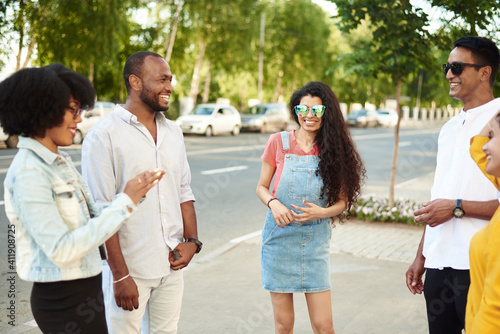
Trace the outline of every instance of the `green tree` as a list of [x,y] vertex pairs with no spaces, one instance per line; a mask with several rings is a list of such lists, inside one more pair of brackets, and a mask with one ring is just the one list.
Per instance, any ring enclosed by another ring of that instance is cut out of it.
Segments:
[[328,81],[326,71],[332,63],[332,54],[329,44],[331,36],[331,27],[326,13],[317,5],[308,0],[301,0],[291,1],[277,0],[266,3],[266,41],[264,47],[265,78],[264,85],[268,94],[263,95],[272,102],[284,97],[286,91],[289,94],[307,82],[313,80]]
[[351,54],[345,56],[342,61],[347,68],[361,77],[378,77],[382,72],[390,76],[396,85],[395,92],[397,103],[398,120],[395,130],[395,142],[389,192],[390,205],[394,206],[394,189],[396,177],[398,151],[399,145],[399,132],[401,117],[401,89],[403,81],[421,68],[430,68],[432,64],[431,52],[430,35],[426,27],[428,23],[427,15],[420,9],[413,7],[409,0],[392,1],[362,0],[355,1],[349,0],[336,0],[340,20],[338,24],[342,31],[348,32],[358,27],[363,21],[367,21],[372,27],[372,39],[363,47],[355,49]]
[[119,55],[125,39],[129,38],[130,18],[127,14],[128,8],[136,5],[134,1],[110,0],[67,1],[45,0],[40,0],[30,19],[31,33],[37,44],[37,64],[44,65],[55,62],[59,62],[87,76],[92,83],[98,88],[98,94],[104,96],[112,94],[114,84],[107,87],[102,83],[109,83],[109,77],[120,77],[121,67]]
[[[432,6],[441,8],[452,13],[451,17],[443,17],[442,19],[444,26],[448,28],[449,31],[454,30],[462,33],[457,38],[466,35],[472,35],[477,36],[481,31],[489,35],[493,38],[499,38],[495,35],[498,30],[498,19],[500,15],[500,1],[474,0],[431,0],[430,2]],[[491,29],[495,27],[497,29]]]

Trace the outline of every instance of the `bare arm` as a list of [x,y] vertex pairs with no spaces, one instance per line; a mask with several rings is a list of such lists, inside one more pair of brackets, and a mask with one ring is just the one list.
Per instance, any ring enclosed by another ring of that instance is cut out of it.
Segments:
[[420,242],[417,251],[416,257],[414,261],[409,268],[406,273],[406,282],[407,286],[411,293],[416,294],[416,293],[420,294],[423,292],[424,288],[422,277],[425,272],[425,268],[424,266],[425,262],[425,258],[423,255],[423,246],[425,238],[425,229]]
[[129,311],[139,308],[139,295],[136,283],[131,276],[127,276],[129,273],[128,268],[125,262],[120,246],[118,233],[116,233],[106,242],[106,246],[108,254],[108,260],[107,260],[113,276],[113,282],[122,279],[123,277],[128,277],[118,282],[113,284],[114,295],[117,306]]
[[263,161],[262,164],[261,172],[256,191],[257,195],[262,202],[267,206],[269,202],[269,208],[271,209],[272,213],[277,225],[281,228],[288,225],[294,221],[291,210],[290,210],[277,199],[270,201],[273,197],[269,189],[271,181],[274,175],[276,168],[268,163]]
[[[193,238],[198,238],[197,229],[197,221],[196,214],[193,201],[188,201],[180,204],[181,208],[183,222],[184,232],[184,239]],[[184,242],[179,244],[176,248],[180,254],[180,258],[176,260],[173,259],[173,255],[170,253],[169,259],[172,269],[176,270],[181,269],[185,267],[189,264],[197,250],[196,244],[192,242]]]
[[[456,200],[440,199],[436,199],[424,204],[424,206],[415,212],[415,222],[421,222],[432,227],[435,227],[453,218],[453,210],[456,204]],[[466,217],[477,218],[479,219],[490,220],[497,208],[499,204],[498,200],[482,201],[474,201],[462,200],[462,206]]]

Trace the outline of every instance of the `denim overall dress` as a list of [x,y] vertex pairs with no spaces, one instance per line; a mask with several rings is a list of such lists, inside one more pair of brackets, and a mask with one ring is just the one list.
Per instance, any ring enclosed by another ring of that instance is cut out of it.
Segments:
[[[331,234],[331,227],[329,219],[325,218],[304,223],[295,222],[283,228],[278,227],[271,211],[268,210],[264,227],[262,231],[261,266],[262,285],[265,289],[273,292],[284,293],[304,292],[309,293],[331,290],[329,265],[330,261],[329,253]],[[281,132],[285,161],[283,170],[275,196],[282,204],[293,210],[290,203],[304,208],[303,200],[326,208],[326,200],[320,197],[323,182],[320,176],[316,174],[319,160],[319,156],[311,155],[301,156],[290,154],[289,132]]]

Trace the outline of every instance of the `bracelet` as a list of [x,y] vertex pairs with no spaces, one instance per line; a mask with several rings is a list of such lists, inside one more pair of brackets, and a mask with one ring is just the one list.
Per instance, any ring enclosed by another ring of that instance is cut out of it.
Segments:
[[270,208],[270,206],[269,206],[271,201],[276,200],[278,199],[274,197],[270,199],[267,203],[268,208]]
[[130,274],[127,274],[127,275],[115,281],[113,281],[113,285],[114,284],[118,283],[124,280],[130,276]]

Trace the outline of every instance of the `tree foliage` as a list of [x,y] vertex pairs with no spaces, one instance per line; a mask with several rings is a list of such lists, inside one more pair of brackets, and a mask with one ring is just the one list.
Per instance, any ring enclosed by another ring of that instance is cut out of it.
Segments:
[[293,91],[310,80],[321,80],[331,85],[343,103],[370,102],[377,105],[396,93],[397,77],[404,81],[400,91],[415,101],[419,74],[424,76],[421,100],[424,106],[433,103],[453,103],[442,86],[440,66],[456,37],[466,34],[493,31],[498,21],[498,2],[465,0],[424,0],[443,17],[442,26],[431,32],[428,18],[420,9],[412,7],[409,1],[343,0],[334,1],[339,9],[338,19],[333,19],[311,0],[169,0],[159,1],[131,0],[0,0],[0,68],[10,54],[16,54],[19,68],[25,65],[24,58],[30,57],[28,49],[33,47],[31,66],[60,62],[84,74],[92,80],[100,99],[124,102],[125,94],[121,72],[128,55],[140,50],[154,51],[166,56],[169,41],[174,41],[170,62],[177,84],[172,103],[195,92],[198,99],[213,101],[223,96],[242,109],[250,99],[257,98],[260,24],[262,14],[265,18],[263,101],[287,100]]

